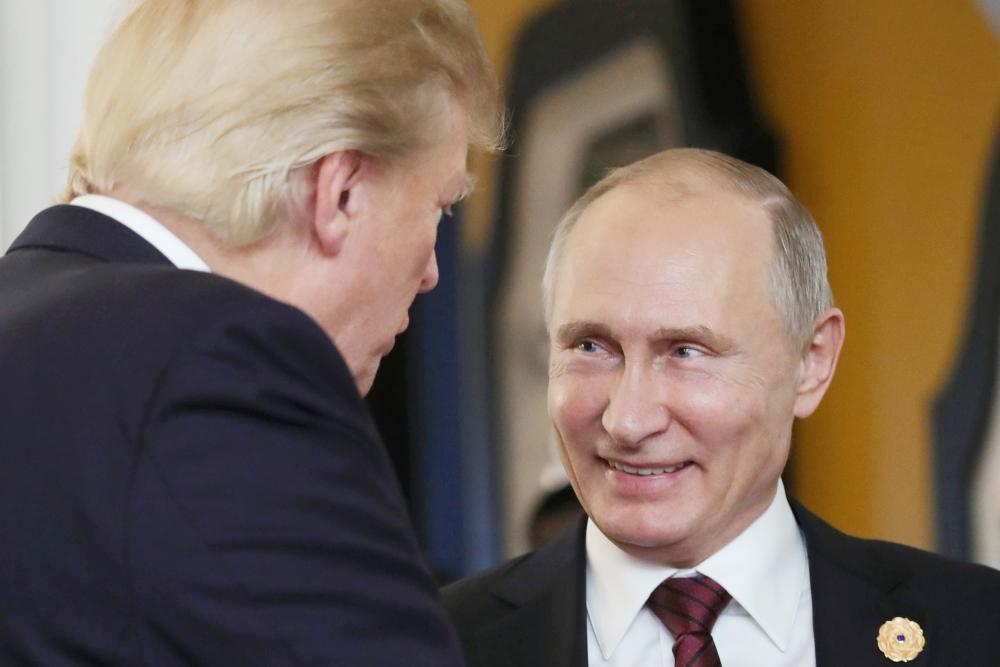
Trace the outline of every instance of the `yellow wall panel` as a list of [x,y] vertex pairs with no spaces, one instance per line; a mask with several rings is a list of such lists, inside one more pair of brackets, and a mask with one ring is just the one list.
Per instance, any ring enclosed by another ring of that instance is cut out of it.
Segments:
[[800,497],[817,511],[848,531],[931,547],[932,500],[929,404],[950,366],[960,340],[974,259],[975,232],[989,152],[1000,115],[1000,51],[984,17],[971,2],[787,2],[744,0],[739,3],[752,74],[764,109],[784,140],[785,180],[813,211],[827,239],[833,287],[847,318],[847,342],[834,388],[816,415],[799,426],[795,467]]

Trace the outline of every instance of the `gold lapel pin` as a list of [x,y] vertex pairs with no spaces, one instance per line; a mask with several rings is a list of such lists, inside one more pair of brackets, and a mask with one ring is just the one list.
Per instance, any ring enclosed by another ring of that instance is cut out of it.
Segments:
[[890,660],[894,662],[908,662],[916,658],[924,648],[925,642],[923,631],[919,624],[909,619],[901,617],[896,617],[882,624],[877,635],[877,645],[880,651]]

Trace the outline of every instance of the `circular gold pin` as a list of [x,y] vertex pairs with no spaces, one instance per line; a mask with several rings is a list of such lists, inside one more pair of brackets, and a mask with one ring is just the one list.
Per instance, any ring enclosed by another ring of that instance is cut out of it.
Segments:
[[925,640],[922,628],[915,622],[909,619],[901,617],[895,617],[881,625],[877,637],[877,646],[886,657],[894,662],[908,662],[916,658],[924,648]]

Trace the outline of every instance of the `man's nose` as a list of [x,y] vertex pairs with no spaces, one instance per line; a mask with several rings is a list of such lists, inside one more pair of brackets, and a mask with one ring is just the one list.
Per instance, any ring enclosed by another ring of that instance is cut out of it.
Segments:
[[671,415],[666,403],[666,379],[652,367],[633,364],[627,364],[612,388],[608,404],[602,416],[602,424],[607,433],[620,445],[629,447],[638,445],[648,438],[667,430],[671,421]]
[[431,254],[429,259],[422,278],[419,289],[421,293],[430,291],[438,284],[439,278],[439,270],[436,258],[436,251]]

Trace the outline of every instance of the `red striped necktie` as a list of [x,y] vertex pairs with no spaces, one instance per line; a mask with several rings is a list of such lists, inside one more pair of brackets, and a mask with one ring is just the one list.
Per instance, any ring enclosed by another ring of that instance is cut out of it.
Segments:
[[731,599],[731,595],[719,584],[709,577],[697,575],[689,578],[668,578],[653,591],[648,602],[649,607],[670,631],[674,638],[673,651],[676,667],[721,667],[720,659],[710,632],[719,615]]

